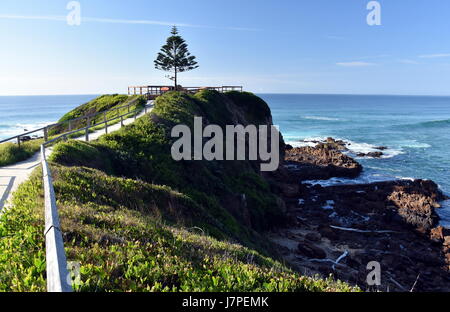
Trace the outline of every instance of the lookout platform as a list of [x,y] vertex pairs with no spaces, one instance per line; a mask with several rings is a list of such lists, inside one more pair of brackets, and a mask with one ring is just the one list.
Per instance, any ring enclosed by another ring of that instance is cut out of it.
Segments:
[[[175,86],[128,86],[128,95],[142,95],[147,96],[147,100],[152,100],[161,95],[167,92],[175,90]],[[194,94],[202,90],[214,90],[222,93],[230,91],[238,91],[243,92],[243,86],[221,86],[219,87],[179,87],[177,91],[182,91]]]

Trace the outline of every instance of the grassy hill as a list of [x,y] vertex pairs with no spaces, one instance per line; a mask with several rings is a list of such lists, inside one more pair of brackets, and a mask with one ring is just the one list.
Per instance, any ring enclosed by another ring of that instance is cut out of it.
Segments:
[[[144,117],[114,133],[101,137],[99,141],[89,143],[70,141],[56,145],[50,159],[68,260],[81,262],[82,283],[75,288],[80,291],[348,291],[359,290],[337,281],[301,276],[277,261],[270,244],[263,233],[283,222],[283,204],[260,174],[258,163],[246,161],[173,161],[170,152],[171,145],[170,130],[174,124],[181,123],[192,126],[193,116],[202,116],[208,124],[271,124],[270,110],[265,102],[252,94],[234,92],[223,95],[213,91],[202,91],[194,96],[175,92],[168,93],[158,98],[153,113]],[[45,290],[45,269],[41,172],[37,170],[28,182],[22,185],[14,198],[14,207],[3,216],[0,225],[0,290]]]

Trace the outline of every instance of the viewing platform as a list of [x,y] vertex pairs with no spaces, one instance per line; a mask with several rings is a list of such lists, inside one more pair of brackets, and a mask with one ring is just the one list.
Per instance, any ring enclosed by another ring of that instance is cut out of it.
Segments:
[[[147,100],[152,100],[161,95],[167,92],[175,90],[175,86],[128,86],[128,95],[142,95],[147,96]],[[194,94],[202,90],[214,90],[222,93],[230,91],[236,91],[243,92],[243,86],[221,86],[219,87],[179,87],[177,90]]]

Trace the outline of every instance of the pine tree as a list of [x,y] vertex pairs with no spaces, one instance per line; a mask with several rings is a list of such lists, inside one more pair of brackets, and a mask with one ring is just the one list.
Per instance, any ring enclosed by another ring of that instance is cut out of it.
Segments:
[[176,26],[173,26],[171,33],[173,35],[168,38],[166,44],[162,46],[161,50],[158,54],[157,58],[154,62],[156,69],[165,71],[169,71],[174,73],[175,90],[177,90],[177,79],[178,73],[188,71],[195,69],[199,67],[196,61],[196,57],[191,55],[188,50],[188,46],[185,41],[182,37],[178,35],[178,31]]

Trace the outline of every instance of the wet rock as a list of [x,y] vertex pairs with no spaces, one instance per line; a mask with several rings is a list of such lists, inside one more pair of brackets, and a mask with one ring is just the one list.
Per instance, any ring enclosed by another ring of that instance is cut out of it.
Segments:
[[289,144],[286,144],[285,146],[285,150],[292,150],[293,148],[293,146]]
[[299,196],[300,186],[298,183],[296,184],[284,184],[282,188],[283,195],[286,197],[291,198],[296,198]]
[[307,241],[304,241],[299,243],[297,249],[298,253],[308,258],[326,259],[326,252],[312,243]]
[[438,199],[442,196],[440,191],[435,183],[431,181],[416,180],[411,183],[401,186],[402,185],[396,186],[388,198],[397,208],[398,214],[403,218],[405,222],[413,226],[422,231],[428,231],[432,228],[437,225],[439,218],[434,208]]
[[321,233],[313,232],[312,232],[307,234],[306,233],[305,238],[308,240],[314,242],[320,242],[322,238],[323,237],[319,234]]
[[357,157],[366,157],[379,158],[383,156],[385,154],[381,152],[369,152],[367,153],[357,153]]
[[444,235],[445,230],[442,226],[438,226],[438,227],[431,229],[430,234],[430,239],[437,242],[442,242],[444,241],[445,233]]
[[339,236],[334,229],[333,229],[327,225],[320,225],[318,229],[318,230],[321,235],[322,236],[327,238],[331,240],[335,240],[339,238]]
[[333,177],[356,177],[362,172],[362,166],[352,158],[344,154],[340,151],[326,144],[320,144],[315,147],[304,147],[296,148],[286,151],[285,160],[288,164],[297,165],[297,173],[302,180],[325,179]]
[[446,236],[444,237],[444,241],[443,245],[446,246],[450,247],[450,236]]

